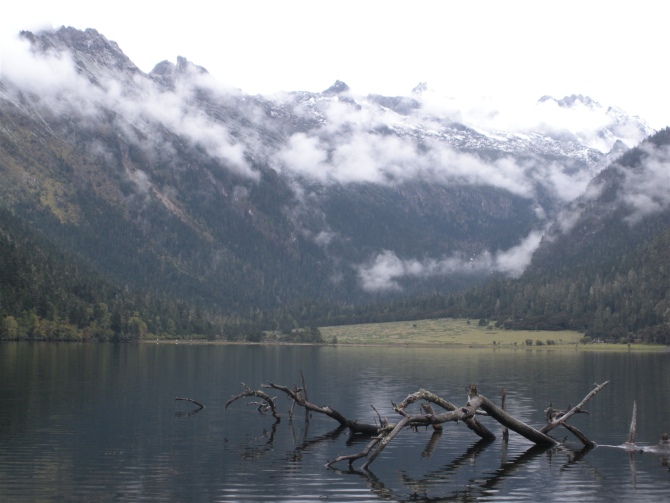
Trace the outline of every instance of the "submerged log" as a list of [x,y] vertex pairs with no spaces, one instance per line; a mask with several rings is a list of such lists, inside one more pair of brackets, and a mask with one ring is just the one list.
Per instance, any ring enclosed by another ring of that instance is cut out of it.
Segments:
[[[504,388],[502,389],[501,390],[501,409],[506,412],[506,404],[507,394]],[[502,436],[504,441],[507,442],[509,438],[509,430],[506,426],[502,425]]]
[[176,396],[175,401],[188,401],[195,404],[201,409],[205,408],[205,406],[199,402],[193,399],[184,397],[177,397]]
[[[398,434],[404,428],[409,425],[415,426],[422,425],[435,425],[450,421],[462,421],[474,417],[475,409],[467,406],[452,411],[448,411],[440,414],[420,414],[412,415],[408,414],[402,409],[396,408],[397,411],[405,417],[388,433],[384,435],[382,439],[368,455],[366,460],[361,468],[365,470],[381,452]],[[333,463],[329,462],[327,466]]]
[[637,401],[633,401],[633,405],[632,416],[627,439],[620,447],[622,447],[630,452],[651,452],[663,455],[670,455],[670,440],[667,433],[663,434],[658,444],[651,446],[640,446],[635,443],[637,422]]
[[662,455],[666,458],[670,456],[670,438],[668,433],[663,433],[658,443],[658,444],[644,448],[644,452],[650,452]]
[[475,408],[480,408],[488,413],[488,415],[504,426],[538,445],[546,445],[550,446],[559,444],[556,440],[515,418],[510,415],[487,398],[478,394],[476,385],[471,385],[469,392],[469,405]]
[[[400,422],[391,425],[373,406],[380,423],[364,423],[348,418],[330,405],[319,406],[309,401],[304,376],[301,371],[302,387],[290,387],[270,382],[262,387],[276,390],[284,394],[292,401],[291,411],[295,405],[302,407],[308,412],[320,413],[332,418],[342,427],[346,427],[353,433],[373,435],[370,441],[359,453],[340,456],[328,461],[327,466],[348,460],[350,467],[355,460],[366,458],[361,469],[366,470],[391,441],[395,439],[403,429],[432,426],[436,429],[445,423],[463,421],[474,433],[491,442],[496,436],[476,419],[476,414],[483,414],[495,420],[505,428],[515,432],[539,446],[548,447],[559,445],[558,441],[546,434],[561,424],[578,437],[587,448],[595,446],[587,437],[566,422],[572,415],[583,412],[583,407],[592,397],[606,386],[610,381],[597,385],[576,407],[569,407],[567,411],[553,411],[548,409],[546,426],[539,430],[513,417],[504,410],[505,400],[500,408],[486,397],[478,393],[476,385],[472,384],[468,390],[468,400],[465,405],[458,407],[435,394],[423,389],[409,395],[400,403],[392,404],[395,412],[401,416]],[[226,407],[244,397],[258,397],[262,399],[279,423],[280,417],[273,399],[262,390],[254,390],[243,384],[245,390],[227,401]],[[423,401],[420,414],[409,414],[406,409],[417,401]],[[446,411],[438,414],[433,410],[432,404],[440,407]]]

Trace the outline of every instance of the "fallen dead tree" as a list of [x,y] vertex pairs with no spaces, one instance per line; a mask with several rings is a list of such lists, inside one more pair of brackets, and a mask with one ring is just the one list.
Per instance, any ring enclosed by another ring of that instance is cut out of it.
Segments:
[[[261,387],[274,389],[282,392],[292,400],[291,415],[295,405],[302,407],[308,411],[323,414],[336,420],[341,426],[349,428],[352,433],[378,434],[389,426],[382,419],[379,424],[374,424],[362,423],[347,418],[329,405],[323,406],[318,406],[310,402],[307,397],[307,389],[305,384],[304,377],[301,371],[302,383],[301,389],[296,386],[292,388],[282,385],[278,385],[271,382]],[[278,412],[274,399],[262,390],[254,390],[243,383],[242,384],[245,389],[242,392],[228,400],[225,406],[225,410],[230,405],[241,398],[250,397],[257,397],[262,399],[267,409],[271,410],[276,422],[281,422],[281,417]]]
[[[609,384],[609,381],[599,384],[574,407],[569,406],[565,410],[557,411],[550,406],[545,412],[547,423],[543,428],[537,429],[509,415],[506,411],[478,392],[476,385],[469,385],[467,403],[459,407],[431,392],[423,389],[409,395],[399,403],[392,403],[393,411],[401,417],[395,425],[377,413],[377,421],[370,423],[363,422],[349,418],[330,405],[319,406],[309,401],[304,376],[301,371],[301,387],[294,385],[292,388],[270,382],[260,386],[264,389],[254,390],[243,383],[243,391],[229,399],[224,408],[243,398],[261,398],[261,403],[255,402],[260,413],[271,411],[276,423],[281,421],[275,399],[262,390],[272,389],[285,395],[291,401],[290,414],[291,418],[296,405],[310,412],[323,414],[335,420],[342,427],[348,428],[352,434],[361,434],[370,435],[370,441],[359,453],[339,456],[327,462],[328,467],[346,460],[351,468],[354,461],[365,458],[361,468],[365,471],[390,442],[394,440],[403,429],[432,426],[437,432],[444,423],[463,421],[477,436],[489,441],[495,439],[495,435],[477,420],[477,415],[485,415],[492,418],[504,427],[522,436],[539,446],[551,447],[559,445],[558,441],[547,434],[560,425],[572,433],[588,448],[596,445],[581,432],[566,422],[577,413],[585,413],[583,407],[593,396]],[[406,410],[417,402],[421,403],[421,413],[410,413]],[[434,413],[433,405],[441,408],[444,412]]]

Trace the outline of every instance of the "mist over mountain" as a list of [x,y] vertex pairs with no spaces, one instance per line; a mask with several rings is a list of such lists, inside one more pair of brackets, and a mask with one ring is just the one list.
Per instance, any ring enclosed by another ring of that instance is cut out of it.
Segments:
[[585,331],[590,337],[631,342],[639,338],[649,342],[670,344],[670,129],[666,128],[623,155],[594,178],[583,195],[572,202],[546,234],[534,255],[531,264],[518,280],[486,287],[480,292],[479,307],[487,315],[513,326],[528,328],[572,329]]
[[[158,63],[148,75],[139,70],[115,44],[93,29],[83,31],[64,27],[54,32],[22,33],[9,57],[4,57],[0,85],[0,203],[115,284],[153,292],[227,312],[267,309],[309,301],[358,303],[377,298],[459,290],[495,276],[519,277],[526,269],[547,230],[574,226],[574,206],[605,167],[653,132],[643,120],[579,95],[556,99],[547,96],[516,109],[493,109],[486,103],[472,108],[438,96],[423,83],[405,96],[359,96],[342,81],[319,93],[301,91],[271,96],[252,96],[214,80],[207,70],[183,58]],[[626,195],[635,211],[625,217],[632,223],[660,202],[654,186],[639,179],[640,192]]]

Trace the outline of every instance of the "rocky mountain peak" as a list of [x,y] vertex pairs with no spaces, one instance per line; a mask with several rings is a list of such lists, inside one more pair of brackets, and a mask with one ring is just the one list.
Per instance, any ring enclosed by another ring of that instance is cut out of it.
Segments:
[[349,86],[345,83],[339,80],[337,80],[333,85],[326,90],[322,92],[322,96],[330,97],[338,95],[344,93],[348,92],[350,90]]
[[149,75],[152,79],[168,87],[172,88],[177,80],[191,74],[208,74],[208,71],[203,67],[194,64],[182,56],[178,56],[176,64],[166,60],[160,62],[152,69]]
[[421,108],[421,103],[414,98],[401,96],[391,97],[375,94],[371,94],[367,97],[370,102],[376,103],[381,106],[392,110],[399,114],[405,116],[410,115],[415,110]]
[[560,107],[565,108],[571,108],[580,104],[588,108],[594,109],[597,108],[601,108],[601,105],[590,97],[579,94],[572,94],[574,95],[566,96],[559,100],[547,95],[541,97],[538,101],[541,103],[549,101],[554,102]]
[[136,71],[137,68],[119,47],[117,43],[109,40],[96,30],[91,28],[83,30],[63,26],[56,31],[42,31],[36,34],[24,30],[20,35],[30,41],[35,49],[43,51],[54,50],[61,52],[68,50],[77,55],[87,55],[105,64],[112,64],[115,69]]
[[128,58],[114,41],[110,41],[96,30],[91,28],[82,31],[76,28],[63,26],[56,31],[46,30],[34,34],[28,31],[22,31],[19,35],[31,43],[33,51],[47,53],[52,51],[70,54],[79,72],[88,76],[92,82],[98,82],[101,73],[141,73],[138,67]]
[[426,82],[421,82],[415,86],[412,90],[412,94],[419,95],[420,95],[424,93],[428,90],[428,86]]
[[622,154],[630,148],[624,143],[624,142],[619,139],[617,139],[614,144],[610,152],[610,156],[618,156]]

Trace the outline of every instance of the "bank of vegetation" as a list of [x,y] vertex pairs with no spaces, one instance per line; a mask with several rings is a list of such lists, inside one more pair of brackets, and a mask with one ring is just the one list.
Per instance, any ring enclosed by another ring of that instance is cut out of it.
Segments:
[[[601,252],[602,265],[586,263],[582,266],[532,269],[520,279],[500,279],[464,292],[432,295],[359,305],[324,303],[308,303],[265,311],[251,309],[243,313],[225,316],[150,292],[138,292],[122,285],[114,285],[92,271],[87,265],[65,254],[8,211],[0,210],[0,340],[19,340],[127,342],[145,339],[171,339],[190,338],[227,341],[329,343],[343,338],[329,329],[315,328],[356,324],[458,318],[500,333],[496,338],[502,340],[514,330],[572,331],[589,340],[622,343],[670,344],[670,295],[670,232],[666,232],[622,254],[615,254],[617,247],[611,245],[611,258]],[[531,335],[517,340],[518,344],[549,344],[566,338],[559,335],[535,337]],[[405,337],[420,336],[411,326]]]

